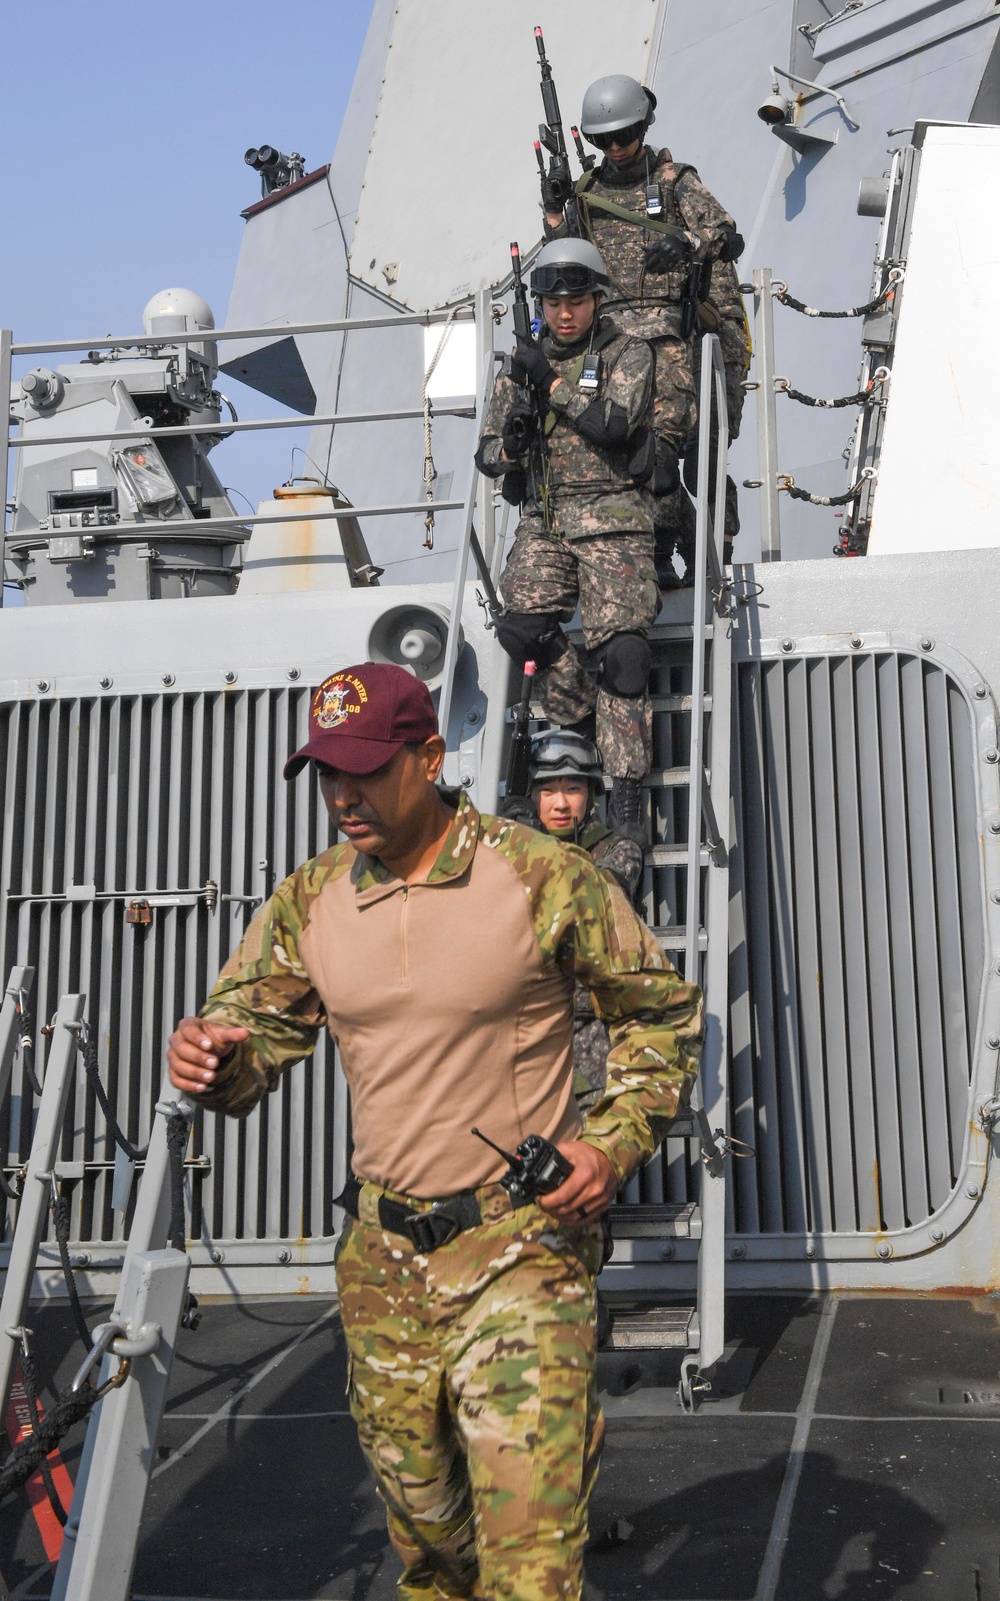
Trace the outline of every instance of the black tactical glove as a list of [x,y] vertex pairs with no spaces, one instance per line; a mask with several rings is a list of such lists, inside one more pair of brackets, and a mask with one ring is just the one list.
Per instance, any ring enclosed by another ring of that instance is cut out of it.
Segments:
[[718,251],[718,259],[727,262],[735,262],[742,255],[745,245],[744,238],[737,230],[726,225],[720,231],[720,247]]
[[517,402],[511,406],[503,423],[502,436],[503,450],[509,460],[518,459],[525,453],[537,432],[538,422],[536,408],[521,402]]
[[646,270],[655,275],[663,274],[676,269],[689,262],[693,253],[691,242],[683,234],[670,234],[656,240],[647,245],[644,253]]
[[541,179],[541,193],[543,210],[547,213],[561,213],[565,202],[561,184],[544,175]]
[[558,379],[558,375],[553,369],[542,351],[537,346],[525,346],[518,349],[511,359],[509,372],[511,379],[517,384],[533,383],[541,393],[546,395]]

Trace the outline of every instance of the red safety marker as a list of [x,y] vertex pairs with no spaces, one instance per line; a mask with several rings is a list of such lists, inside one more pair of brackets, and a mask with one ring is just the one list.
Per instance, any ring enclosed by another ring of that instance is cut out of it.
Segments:
[[[47,1560],[54,1565],[58,1562],[65,1533],[52,1509],[40,1474],[36,1473],[24,1486],[38,1529]],[[15,1365],[14,1376],[7,1407],[6,1428],[12,1449],[33,1434],[30,1410],[19,1365]],[[58,1448],[50,1452],[47,1459],[58,1496],[68,1513],[75,1487]]]

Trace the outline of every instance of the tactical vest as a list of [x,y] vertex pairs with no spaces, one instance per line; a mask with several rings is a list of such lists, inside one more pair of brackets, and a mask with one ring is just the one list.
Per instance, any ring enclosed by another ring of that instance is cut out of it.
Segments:
[[[652,169],[654,173],[665,165],[672,167],[672,175],[668,180],[656,179],[664,216],[655,218],[592,192],[597,176],[597,168],[583,174],[575,186],[578,201],[588,235],[600,250],[601,244],[594,234],[591,211],[610,216],[655,237],[674,236],[688,232],[676,198],[677,185],[685,174],[696,171],[691,164],[673,164],[667,151],[660,151]],[[638,294],[630,294],[626,285],[615,279],[609,267],[613,287],[623,301],[633,304],[638,301],[643,305],[681,305],[687,295],[690,269],[682,268],[664,275],[653,275],[654,290],[647,292],[648,281],[644,268],[640,274]],[[697,324],[701,331],[717,332],[723,319],[710,298],[711,262],[704,262],[697,284]]]

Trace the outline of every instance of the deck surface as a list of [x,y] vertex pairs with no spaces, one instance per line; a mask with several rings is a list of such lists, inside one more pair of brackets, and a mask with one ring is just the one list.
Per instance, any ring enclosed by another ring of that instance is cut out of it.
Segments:
[[[600,1377],[609,1435],[592,1509],[587,1569],[589,1601],[854,1601],[916,1596],[932,1601],[1000,1601],[1000,1299],[842,1296],[815,1300],[790,1296],[733,1297],[729,1312],[730,1343],[712,1394],[692,1418],[679,1412],[674,1393],[679,1354],[625,1351],[601,1357]],[[305,1299],[208,1304],[198,1333],[182,1334],[135,1576],[134,1601],[391,1601],[398,1569],[346,1407],[343,1338],[329,1303]],[[22,1495],[0,1509],[0,1569],[13,1601],[39,1601],[50,1594],[51,1575],[34,1517]],[[80,1360],[66,1309],[48,1306],[32,1312],[38,1373],[63,1386]],[[67,1440],[64,1459],[75,1474],[82,1429]]]

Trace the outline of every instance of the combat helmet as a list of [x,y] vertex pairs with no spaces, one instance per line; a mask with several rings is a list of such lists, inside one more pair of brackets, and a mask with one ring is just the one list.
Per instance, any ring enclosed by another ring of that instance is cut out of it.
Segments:
[[596,744],[577,731],[554,728],[536,734],[531,740],[529,770],[531,787],[559,777],[587,778],[592,788],[592,801],[595,793],[603,789],[603,768]]
[[567,237],[553,240],[543,246],[533,264],[530,277],[531,293],[537,297],[593,293],[600,294],[610,290],[610,280],[604,262],[597,248],[587,240]]
[[633,78],[626,75],[616,74],[600,78],[590,85],[584,96],[579,129],[590,143],[606,149],[612,134],[630,132],[632,138],[641,138],[654,119],[656,96]]

